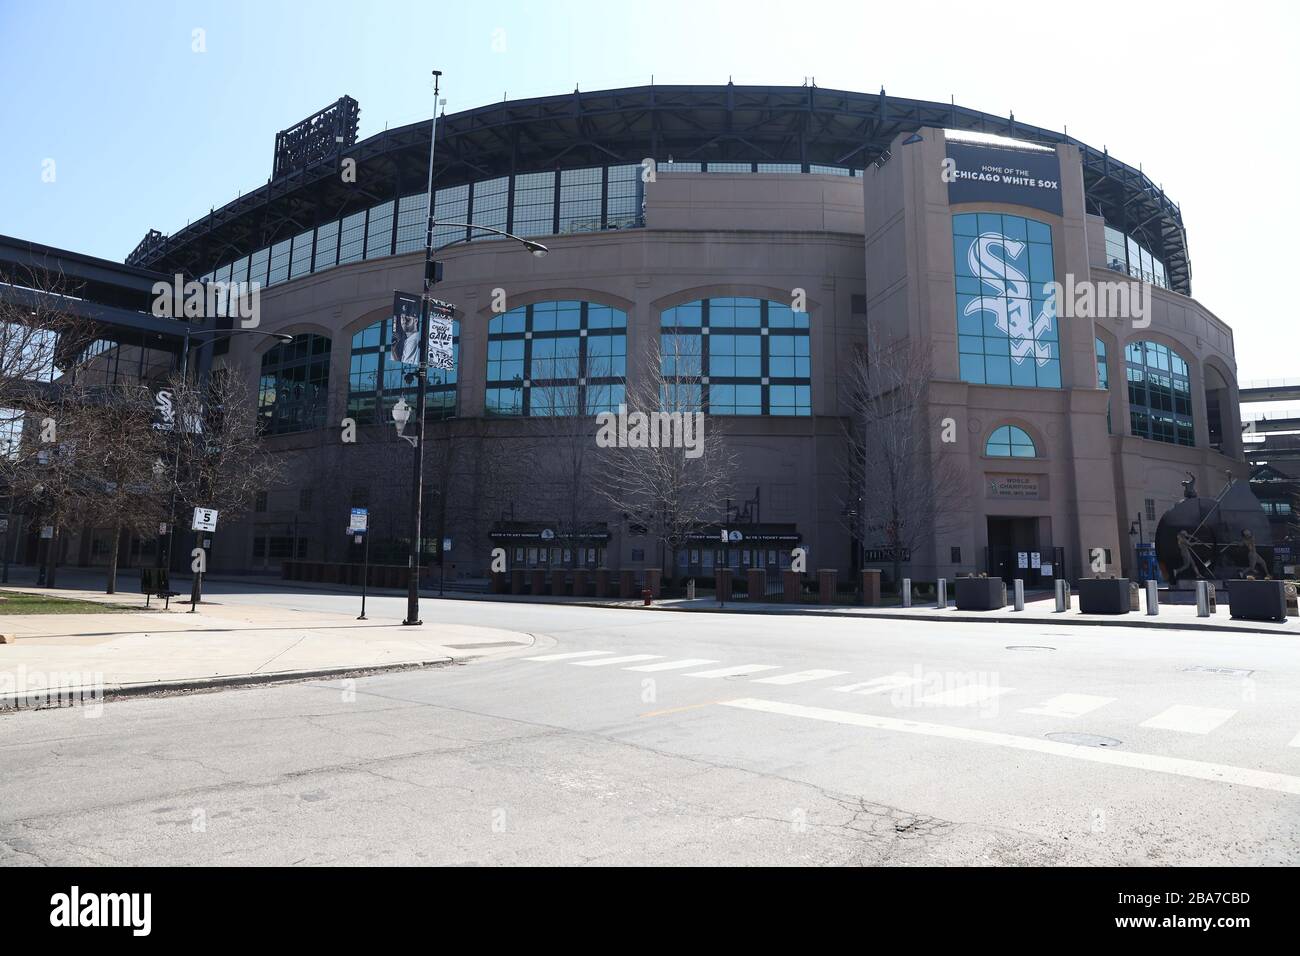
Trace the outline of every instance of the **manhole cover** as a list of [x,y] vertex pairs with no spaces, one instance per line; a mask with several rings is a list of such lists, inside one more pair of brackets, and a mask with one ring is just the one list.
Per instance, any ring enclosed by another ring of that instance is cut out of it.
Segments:
[[1253,669],[1201,666],[1194,666],[1185,669],[1186,672],[1196,672],[1243,678],[1253,675]]
[[1040,650],[1053,651],[1057,648],[1043,645],[1008,645],[1005,649],[1014,651],[1019,650]]
[[1091,734],[1072,732],[1057,732],[1044,735],[1047,739],[1057,742],[1080,746],[1099,747],[1111,748],[1120,746],[1122,742],[1117,739]]

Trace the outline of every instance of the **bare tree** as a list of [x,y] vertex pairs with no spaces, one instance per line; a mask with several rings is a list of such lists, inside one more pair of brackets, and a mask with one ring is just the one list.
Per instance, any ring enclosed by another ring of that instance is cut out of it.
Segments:
[[[166,382],[172,405],[171,426],[174,460],[174,493],[181,517],[198,507],[217,509],[224,524],[250,510],[258,493],[281,482],[282,470],[279,461],[265,450],[253,415],[254,403],[248,386],[242,377],[217,369],[196,383],[178,372]],[[195,575],[192,601],[201,601],[200,576]]]
[[[531,389],[529,411],[540,445],[536,472],[544,483],[544,491],[537,497],[555,535],[555,544],[570,554],[570,567],[576,567],[580,550],[590,533],[589,522],[590,506],[596,487],[596,462],[598,451],[595,441],[594,419],[588,412],[599,384],[580,385],[580,366],[575,354],[571,357],[556,357],[541,385],[534,379]],[[601,361],[589,358],[585,376],[588,380],[608,376],[609,367]],[[559,339],[561,343],[578,341]]]
[[143,385],[114,385],[80,390],[81,409],[74,422],[78,467],[84,477],[87,494],[83,497],[81,518],[89,534],[95,526],[111,530],[106,593],[115,594],[121,536],[125,531],[142,536],[156,536],[159,524],[166,521],[170,487],[167,459],[168,446],[154,419],[154,392]]
[[844,512],[851,531],[862,541],[878,540],[891,555],[895,585],[901,580],[904,552],[918,553],[953,525],[953,515],[946,503],[963,488],[964,472],[954,457],[932,452],[942,424],[929,418],[928,395],[931,373],[929,349],[910,341],[891,345],[863,347],[854,355],[844,386],[847,406],[845,476],[849,491]]
[[[721,518],[725,500],[731,494],[738,462],[717,425],[718,419],[702,413],[704,386],[698,336],[665,336],[652,339],[640,364],[641,374],[627,391],[626,418],[629,439],[624,443],[622,434],[603,456],[597,491],[616,509],[634,515],[660,545],[668,558],[668,585],[675,586],[679,552],[690,539]],[[634,429],[644,425],[644,440]],[[605,421],[621,429],[624,423]]]

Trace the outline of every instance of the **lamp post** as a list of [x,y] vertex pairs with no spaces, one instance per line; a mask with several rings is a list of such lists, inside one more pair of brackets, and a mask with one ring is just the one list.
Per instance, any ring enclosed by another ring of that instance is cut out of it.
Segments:
[[[425,263],[420,313],[419,359],[415,376],[417,390],[414,435],[405,435],[404,430],[410,422],[411,412],[408,405],[400,414],[396,406],[392,413],[400,435],[414,446],[412,467],[410,547],[408,561],[408,606],[403,625],[419,625],[419,586],[423,488],[422,484],[423,458],[428,371],[428,342],[430,326],[431,291],[439,278],[438,264],[434,258],[435,253],[472,238],[467,235],[435,248],[433,238],[436,225],[434,214],[434,167],[441,71],[433,70],[435,114],[431,122],[431,138],[429,155]],[[467,223],[446,222],[441,224],[482,231],[520,242],[535,256],[545,256],[549,250],[545,245],[490,227]]]

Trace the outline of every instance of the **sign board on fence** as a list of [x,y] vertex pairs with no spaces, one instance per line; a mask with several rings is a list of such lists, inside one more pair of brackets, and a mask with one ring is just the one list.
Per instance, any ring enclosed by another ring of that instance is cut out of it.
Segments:
[[192,525],[191,530],[200,531],[215,532],[219,513],[217,510],[199,507],[195,507],[193,514]]
[[1040,552],[1030,552],[1030,567],[1034,569],[1039,569],[1041,566],[1041,557]]
[[349,530],[350,533],[362,532],[363,533],[367,530],[368,522],[368,509],[364,508],[352,508],[350,517]]
[[1026,569],[1029,567],[1028,558],[1028,552],[1018,552],[1017,559],[1017,564],[1019,569]]
[[[442,543],[442,550],[446,552],[450,551],[452,547],[452,539],[449,537],[444,537]],[[567,549],[566,552],[566,561],[568,560],[567,555]]]
[[40,537],[43,539],[53,539],[54,530],[53,526],[44,526],[41,528]]
[[1054,568],[1052,563],[1043,563],[1041,566],[1041,575],[1049,577],[1053,576],[1053,572]]

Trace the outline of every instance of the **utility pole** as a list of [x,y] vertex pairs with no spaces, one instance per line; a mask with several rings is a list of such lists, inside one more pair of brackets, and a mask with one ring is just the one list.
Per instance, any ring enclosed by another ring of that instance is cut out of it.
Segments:
[[419,587],[422,510],[422,476],[428,370],[428,344],[430,321],[430,296],[435,280],[436,265],[433,258],[434,208],[434,168],[441,71],[434,70],[434,113],[432,119],[428,174],[428,193],[424,274],[420,313],[419,361],[416,374],[417,396],[415,420],[417,429],[415,438],[412,471],[410,554],[408,560],[408,609],[403,625],[419,625]]

